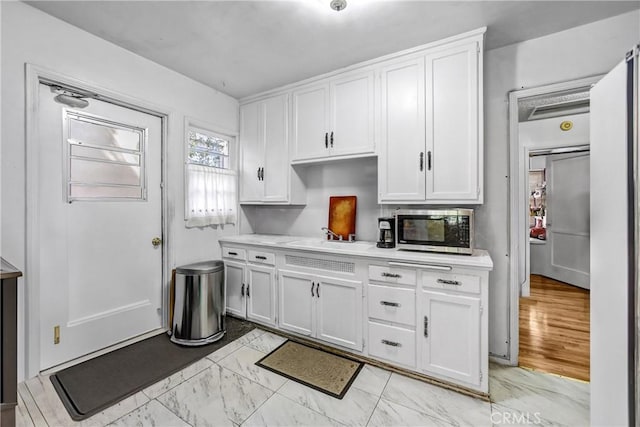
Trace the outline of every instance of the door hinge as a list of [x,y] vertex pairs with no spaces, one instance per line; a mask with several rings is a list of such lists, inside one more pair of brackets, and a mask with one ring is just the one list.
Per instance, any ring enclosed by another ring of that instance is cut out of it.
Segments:
[[480,377],[479,375],[480,379],[480,382],[482,382],[483,378],[483,373],[481,369],[480,372]]
[[54,345],[56,345],[60,343],[60,327],[61,326],[57,325],[55,326],[54,327]]

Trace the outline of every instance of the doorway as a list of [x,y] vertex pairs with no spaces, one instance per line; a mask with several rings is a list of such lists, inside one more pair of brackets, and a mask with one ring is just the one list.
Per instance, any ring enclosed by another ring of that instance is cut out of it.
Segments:
[[155,330],[161,330],[164,318],[163,284],[164,246],[162,240],[164,226],[162,177],[163,137],[165,130],[163,116],[146,112],[85,91],[38,77],[31,98],[36,108],[31,122],[34,128],[29,160],[32,187],[36,189],[31,195],[33,225],[27,232],[38,237],[28,251],[36,274],[32,275],[36,298],[29,301],[29,328],[39,331],[36,344],[29,351],[29,375]]
[[511,214],[512,258],[510,263],[512,282],[511,290],[510,359],[512,364],[589,381],[589,105],[589,88],[596,78],[545,87],[512,92],[510,99],[512,148],[511,153]]

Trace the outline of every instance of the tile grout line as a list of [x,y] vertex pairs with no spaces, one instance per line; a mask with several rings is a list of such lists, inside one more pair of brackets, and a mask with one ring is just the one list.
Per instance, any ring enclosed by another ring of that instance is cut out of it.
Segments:
[[300,403],[295,401],[287,396],[279,393],[275,393],[273,394],[278,394],[279,396],[288,400],[293,403],[302,407],[319,415],[337,423],[342,426],[346,426],[347,425],[327,415],[320,413],[320,412],[301,404]]
[[[28,416],[31,421],[31,425],[34,425],[32,426],[36,427],[35,420],[34,420],[30,410],[29,409],[20,392],[18,388],[17,393],[19,399],[17,399],[19,405],[20,400],[22,400],[24,408],[26,411],[27,416]],[[16,407],[16,413],[17,411],[17,405]]]
[[378,407],[380,400],[382,400],[382,396],[391,378],[392,373],[390,374],[384,386],[381,391],[375,406],[365,425],[366,426],[368,426],[370,422],[373,415]]
[[193,425],[183,418],[178,414],[177,414],[164,404],[156,398],[155,399],[151,399],[159,403],[159,404],[165,408],[170,412],[176,416],[178,418],[183,421],[189,426],[193,427]]
[[[44,414],[44,413],[40,407],[40,406],[34,396],[32,391],[31,391],[27,382],[24,382],[25,386],[27,390],[31,396],[35,406],[42,416],[42,417],[47,425],[47,426],[51,426],[49,421]],[[44,378],[39,375],[37,376],[41,378]]]

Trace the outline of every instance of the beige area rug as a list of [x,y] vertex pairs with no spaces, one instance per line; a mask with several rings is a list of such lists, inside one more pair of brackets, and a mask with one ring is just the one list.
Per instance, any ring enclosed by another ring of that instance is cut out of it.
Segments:
[[343,398],[364,364],[360,362],[341,356],[336,355],[292,341],[287,341],[256,363],[257,365],[317,390],[339,399]]

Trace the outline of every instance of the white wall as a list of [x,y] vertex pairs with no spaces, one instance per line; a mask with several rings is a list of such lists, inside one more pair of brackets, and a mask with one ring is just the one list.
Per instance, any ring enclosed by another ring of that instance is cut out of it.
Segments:
[[[184,263],[219,257],[218,236],[237,232],[233,226],[220,230],[185,229],[183,222],[184,203],[183,196],[183,128],[185,115],[217,125],[219,131],[238,132],[238,102],[234,99],[39,11],[21,2],[0,2],[1,16],[1,49],[2,59],[1,94],[2,139],[1,154],[1,240],[0,253],[17,267],[25,271],[25,204],[25,63],[31,63],[158,106],[171,113],[168,124],[168,171],[167,177],[170,233],[170,267]],[[26,314],[25,289],[29,290],[29,277],[20,280],[19,311],[19,378],[23,379],[25,370],[25,318]]]
[[626,14],[524,42],[489,51],[485,55],[485,204],[477,210],[476,223],[476,239],[477,245],[488,249],[494,261],[494,269],[490,276],[490,352],[496,355],[507,355],[509,331],[509,236],[508,167],[509,163],[508,118],[508,93],[513,90],[539,86],[606,73],[616,65],[630,48],[640,40],[640,11],[635,11]]

